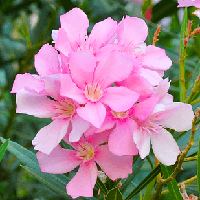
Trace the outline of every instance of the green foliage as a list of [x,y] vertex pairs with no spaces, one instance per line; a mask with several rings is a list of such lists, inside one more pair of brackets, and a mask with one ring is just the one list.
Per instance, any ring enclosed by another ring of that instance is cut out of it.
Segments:
[[119,189],[117,188],[113,188],[113,189],[109,191],[106,197],[106,200],[124,200],[124,199]]
[[9,139],[8,139],[4,142],[5,143],[1,145],[0,148],[0,161],[1,161],[6,151],[8,145]]

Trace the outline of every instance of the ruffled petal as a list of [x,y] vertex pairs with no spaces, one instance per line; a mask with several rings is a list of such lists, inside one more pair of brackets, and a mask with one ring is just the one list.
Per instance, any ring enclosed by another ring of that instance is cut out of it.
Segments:
[[148,68],[152,70],[164,71],[170,68],[172,64],[172,63],[171,59],[167,56],[165,50],[160,48],[153,45],[148,45],[146,49],[146,53],[143,56],[143,63],[142,61],[143,66]]
[[48,155],[45,154],[41,152],[40,151],[36,153],[36,157],[37,157],[40,168],[42,172],[50,173],[55,174],[61,174],[66,173],[71,171],[81,164],[82,160],[78,159],[76,156],[76,151],[74,151],[62,148],[61,147],[59,144],[57,147],[55,147],[53,151]]
[[101,101],[107,105],[113,110],[117,112],[119,112],[126,111],[132,107],[134,103],[138,100],[139,96],[139,94],[125,87],[121,86],[122,87],[110,87],[105,90],[105,94],[101,100]]
[[179,148],[175,140],[171,134],[172,133],[170,133],[164,129],[160,128],[162,129],[159,129],[159,134],[157,133],[151,135],[151,142],[153,150],[154,153],[157,159],[163,164],[167,166],[172,165],[174,165],[176,161],[180,151],[179,152]]
[[107,44],[107,43],[112,37],[116,31],[117,27],[117,21],[115,21],[109,17],[103,21],[101,21],[95,24],[87,41],[88,45],[89,46],[95,49],[101,48],[103,46]]
[[26,74],[17,74],[14,82],[13,85],[11,92],[12,93],[16,93],[21,90],[23,89],[28,90],[33,90],[37,92],[38,93],[43,92],[45,88],[44,87],[44,83],[43,81],[39,76],[30,74],[28,73],[24,73]]
[[69,59],[69,66],[71,73],[72,78],[78,87],[84,90],[85,90],[85,86],[89,83],[92,83],[93,78],[94,70],[96,66],[96,59],[92,52],[88,50],[81,50],[83,51],[78,51],[70,54]]
[[44,127],[38,132],[36,136],[33,140],[32,143],[35,147],[33,148],[36,150],[38,150],[48,155],[49,155],[54,148],[59,144],[67,132],[68,127],[69,123],[69,120],[56,119],[53,121],[48,125]]
[[66,188],[67,190],[67,194],[68,194],[73,197],[71,198],[76,198],[80,196],[87,197],[93,197],[93,189],[97,179],[98,173],[98,171],[96,165],[94,161],[90,161],[92,162],[81,164],[79,169],[78,171],[71,181],[67,184]]
[[131,116],[137,119],[141,122],[148,118],[152,115],[154,109],[159,99],[159,95],[155,95],[157,96],[153,96],[137,104],[136,104],[133,106]]
[[34,64],[36,69],[36,70],[41,77],[46,76],[54,74],[56,74],[60,73],[60,67],[58,59],[58,53],[51,45],[47,44],[46,44],[42,46],[42,47],[39,51],[35,56]]
[[70,134],[69,135],[69,142],[75,142],[79,141],[80,138],[83,134],[91,125],[91,124],[83,119],[77,115],[75,115],[72,119],[71,121],[72,125],[72,130]]
[[145,41],[148,34],[148,28],[144,20],[141,19],[136,17],[132,17],[126,16],[126,18],[121,21],[118,26],[118,32],[117,30],[118,37],[118,43],[122,45],[127,46],[131,45],[132,46],[136,46],[144,42]]
[[85,95],[82,90],[80,90],[72,80],[70,76],[71,75],[66,74],[62,74],[60,75],[61,81],[61,86],[60,95],[70,98],[74,100],[80,104],[84,104],[88,101],[87,100],[85,96]]
[[92,103],[93,102],[89,102],[84,106],[86,107],[81,107],[77,108],[77,112],[79,116],[89,122],[94,126],[97,128],[100,128],[102,125],[104,121],[106,114],[106,109],[104,105],[100,102]]
[[110,179],[115,180],[119,178],[124,178],[128,177],[129,176],[127,175],[132,173],[132,168],[133,156],[118,156],[111,153],[108,148],[107,145],[103,145],[98,148],[98,153],[96,157],[95,156],[95,160]]
[[186,104],[181,102],[175,102],[166,106],[165,110],[160,112],[156,113],[152,116],[152,120],[157,123],[171,129],[173,129],[177,131],[187,131],[191,129],[192,127],[192,121],[194,117],[194,113],[193,112],[192,107],[190,104]]
[[87,34],[87,29],[89,26],[89,21],[86,14],[80,9],[78,8],[74,8],[68,12],[67,13],[60,16],[61,29],[62,28],[63,28],[67,34],[69,40],[73,49],[76,49],[77,45],[82,45],[85,41],[85,37]]
[[126,155],[136,155],[138,154],[138,150],[133,140],[133,131],[137,128],[137,124],[131,119],[130,119],[126,122],[128,123],[119,122],[116,126],[116,127],[112,132],[110,135],[108,143],[109,150],[114,154],[119,156]]
[[130,74],[133,68],[133,65],[131,60],[126,55],[116,51],[112,51],[112,52],[106,55],[99,63],[95,71],[94,78],[94,83],[99,83],[102,89],[103,89],[112,84],[113,83],[122,81],[127,78]]
[[45,96],[41,95],[37,93],[32,93],[24,90],[20,90],[18,93],[17,91],[16,100],[17,107],[16,112],[19,113],[23,113],[37,117],[42,118],[50,118],[55,116],[56,114],[56,112],[53,106],[55,102],[52,100],[51,100]]

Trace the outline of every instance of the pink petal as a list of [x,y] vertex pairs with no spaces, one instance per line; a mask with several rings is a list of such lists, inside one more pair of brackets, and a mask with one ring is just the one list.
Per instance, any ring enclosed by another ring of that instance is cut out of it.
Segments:
[[69,123],[69,120],[67,120],[57,119],[53,121],[48,125],[44,127],[38,132],[36,136],[33,140],[32,143],[35,147],[33,148],[36,150],[38,150],[48,155],[49,155],[54,148],[59,144],[67,132],[68,127]]
[[99,145],[97,157],[96,155],[95,160],[110,179],[115,180],[119,178],[124,178],[128,177],[129,176],[127,175],[132,173],[132,168],[133,156],[118,156],[111,153],[108,148],[107,145],[102,145],[104,146],[100,146]]
[[134,105],[132,109],[132,113],[131,116],[137,119],[141,122],[148,118],[152,115],[154,109],[159,99],[159,95],[155,95],[157,96],[153,96],[139,103]]
[[143,100],[151,96],[153,92],[153,88],[149,82],[143,77],[139,75],[134,74],[136,73],[131,73],[131,74],[128,78],[118,84],[121,85],[130,89],[131,90],[136,92],[140,94],[139,101]]
[[143,63],[142,61],[143,66],[149,68],[153,70],[164,70],[164,71],[170,68],[172,64],[172,63],[171,59],[167,56],[165,50],[160,48],[153,45],[148,45],[146,49],[146,52],[143,57]]
[[179,148],[175,140],[171,134],[172,133],[170,133],[164,129],[160,128],[162,129],[159,129],[159,134],[156,133],[151,135],[151,142],[154,154],[161,163],[167,166],[172,165],[174,165],[176,161],[180,151],[179,152]]
[[83,51],[78,51],[70,54],[69,57],[69,66],[71,73],[73,81],[77,84],[78,87],[84,90],[87,83],[91,83],[93,79],[93,76],[94,70],[96,66],[96,59],[92,52],[88,50],[81,50]]
[[42,172],[50,173],[55,174],[61,174],[69,172],[76,168],[82,162],[83,161],[77,158],[76,157],[76,151],[74,151],[66,149],[61,148],[61,147],[59,144],[58,146],[54,148],[52,152],[48,155],[45,154],[41,152],[40,151],[36,153],[36,157],[37,157],[40,168]]
[[99,83],[102,89],[103,89],[115,82],[119,82],[122,81],[127,78],[130,74],[133,68],[133,66],[132,62],[128,57],[121,53],[116,51],[112,51],[112,52],[106,55],[99,63],[96,69],[94,76],[94,83]]
[[71,181],[66,185],[67,192],[72,198],[76,198],[80,196],[87,197],[93,197],[93,189],[97,179],[98,173],[98,171],[96,165],[94,161],[90,161],[92,162],[81,164],[79,169],[78,171]]
[[107,43],[112,37],[116,31],[117,27],[117,21],[115,21],[109,17],[103,21],[101,21],[95,24],[87,41],[88,45],[94,48],[95,49],[97,49],[107,44]]
[[190,104],[186,104],[181,102],[175,102],[166,106],[166,109],[163,111],[156,113],[152,116],[152,120],[157,123],[171,129],[173,129],[177,131],[187,131],[191,129],[192,127],[192,121],[194,117],[194,114],[192,110],[192,106]]
[[137,128],[137,124],[131,119],[125,122],[127,123],[119,122],[116,126],[116,127],[110,135],[109,139],[108,144],[109,149],[113,154],[121,156],[124,155],[137,155],[138,153],[138,151],[135,144],[133,140],[133,131]]
[[107,105],[113,110],[117,112],[127,111],[128,109],[132,107],[135,102],[136,102],[139,97],[139,94],[125,87],[121,86],[122,87],[110,87],[105,90],[105,96],[100,100]]
[[178,5],[179,3],[178,7],[183,7],[196,6],[196,7],[200,6],[200,1],[198,0],[178,0]]
[[148,154],[149,156],[150,150],[150,135],[145,131],[139,129],[141,128],[136,129],[133,133],[133,139],[139,151],[139,154],[142,159],[144,159]]
[[68,56],[73,50],[71,49],[71,45],[68,38],[67,34],[63,28],[59,28],[57,38],[55,44],[55,48],[65,55],[66,56]]
[[91,125],[91,124],[83,119],[77,115],[75,115],[72,119],[71,121],[72,125],[72,130],[70,134],[69,135],[69,142],[75,142],[79,141],[80,138],[83,134]]
[[47,44],[44,44],[40,50],[39,50],[38,54],[35,55],[35,59],[34,63],[36,70],[40,76],[45,76],[60,73],[60,68],[58,58],[58,53],[51,45]]
[[60,75],[61,83],[60,95],[70,98],[74,100],[80,104],[85,104],[87,101],[86,97],[85,96],[85,95],[82,90],[80,90],[72,80],[70,76],[71,75],[66,74],[62,74]]
[[143,68],[141,70],[141,74],[139,74],[152,84],[150,85],[154,86],[159,85],[159,84],[162,79],[158,72]]
[[30,74],[28,73],[24,73],[26,74],[17,74],[14,82],[13,85],[11,93],[16,93],[21,90],[23,89],[27,90],[26,89],[37,91],[35,92],[39,93],[44,90],[44,83],[43,81],[39,76]]
[[17,92],[16,99],[17,108],[16,111],[18,113],[25,113],[29,115],[34,115],[35,117],[44,118],[50,118],[55,116],[56,114],[56,113],[53,106],[54,105],[54,101],[46,97],[36,93],[31,93],[27,91],[23,90],[19,90],[21,91]]
[[102,125],[104,121],[106,114],[106,109],[102,103],[101,102],[91,103],[93,102],[89,102],[84,106],[86,107],[81,107],[77,108],[77,112],[79,116],[89,122],[94,126],[97,128],[100,128]]
[[61,28],[65,28],[64,29],[67,34],[69,40],[73,49],[75,49],[77,44],[81,44],[85,41],[85,37],[87,34],[87,29],[89,26],[89,21],[86,14],[80,9],[78,8],[74,8],[65,14],[60,16],[60,18]]
[[119,44],[126,46],[132,45],[135,46],[140,44],[144,42],[145,41],[148,34],[148,28],[144,20],[141,19],[136,17],[132,17],[126,16],[126,18],[121,21],[118,26],[118,30],[117,32],[118,36],[118,40]]

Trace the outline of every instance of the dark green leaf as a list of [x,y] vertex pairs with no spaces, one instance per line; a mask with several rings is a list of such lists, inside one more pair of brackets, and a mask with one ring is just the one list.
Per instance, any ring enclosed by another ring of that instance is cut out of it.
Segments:
[[161,168],[159,164],[143,181],[131,192],[125,200],[133,199],[131,198],[136,195],[146,186],[161,172]]
[[6,151],[8,145],[9,139],[7,139],[5,143],[0,146],[0,161],[1,161]]
[[[179,189],[177,185],[177,182],[174,178],[173,180],[167,183],[167,186],[170,192],[171,199],[176,200],[182,200],[182,197],[179,191]],[[173,170],[172,172],[172,167],[170,166],[165,166],[161,164],[160,163],[161,167],[161,170],[163,174],[165,179],[169,177],[172,174]]]
[[143,200],[149,200],[151,196],[152,192],[153,189],[155,184],[156,178],[154,178],[148,185],[146,189],[146,190]]
[[106,193],[108,192],[106,187],[105,184],[101,181],[99,177],[98,176],[96,184],[99,189],[100,187],[100,189],[104,194],[108,194]]
[[199,147],[198,151],[197,164],[197,182],[199,194],[200,194],[200,138],[199,140]]
[[123,200],[124,199],[119,189],[118,188],[114,188],[112,189],[108,192],[108,193],[106,197],[106,200]]

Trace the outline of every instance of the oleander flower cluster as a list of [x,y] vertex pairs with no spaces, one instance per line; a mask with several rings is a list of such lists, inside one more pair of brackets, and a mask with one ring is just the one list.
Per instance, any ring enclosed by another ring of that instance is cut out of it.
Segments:
[[[77,173],[66,186],[67,193],[74,198],[81,196],[93,197],[93,190],[98,174],[97,164],[106,175],[111,179],[125,178],[132,173],[132,166],[133,156],[139,154],[142,159],[149,155],[151,145],[155,155],[159,161],[165,165],[174,165],[179,153],[179,148],[173,136],[165,128],[173,129],[177,131],[188,131],[192,125],[193,113],[191,105],[173,101],[173,97],[168,92],[170,85],[169,79],[163,79],[164,72],[170,68],[172,64],[164,49],[151,45],[144,44],[148,33],[148,27],[141,18],[125,16],[119,23],[110,17],[95,24],[89,36],[86,34],[89,26],[89,21],[85,13],[77,7],[65,14],[60,16],[61,28],[52,32],[54,46],[45,43],[35,56],[34,63],[37,74],[26,73],[17,75],[11,92],[16,93],[17,113],[23,113],[40,118],[51,118],[53,122],[39,130],[32,143],[37,151],[36,155],[42,172],[57,174],[67,173],[80,166]],[[59,145],[62,140],[71,145],[73,150],[64,148]]]

